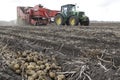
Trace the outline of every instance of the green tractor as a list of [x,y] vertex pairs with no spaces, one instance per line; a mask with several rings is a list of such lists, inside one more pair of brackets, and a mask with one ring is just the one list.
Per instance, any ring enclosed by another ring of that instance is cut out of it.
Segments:
[[61,6],[61,12],[57,13],[57,15],[55,17],[55,21],[56,25],[61,26],[62,25],[66,25],[64,24],[72,26],[77,26],[80,22],[80,25],[89,26],[89,17],[86,16],[84,12],[78,11],[76,11],[76,5],[72,4],[69,4]]

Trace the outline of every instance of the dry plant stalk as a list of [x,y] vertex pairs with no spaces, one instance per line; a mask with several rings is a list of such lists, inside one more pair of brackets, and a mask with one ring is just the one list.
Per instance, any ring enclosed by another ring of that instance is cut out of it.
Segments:
[[75,71],[68,71],[64,72],[55,72],[58,74],[73,74],[77,72]]
[[92,80],[91,77],[87,74],[83,72],[84,75],[87,76],[89,80]]
[[101,58],[97,56],[97,59],[104,62],[111,63],[111,61],[108,61]]
[[82,76],[82,75],[86,69],[87,67],[88,66],[84,65],[80,68],[82,69],[80,70],[78,78],[75,80],[79,80]]
[[108,69],[103,65],[102,64],[99,60],[98,65],[102,66],[100,67],[103,68],[105,71],[106,72],[110,70]]

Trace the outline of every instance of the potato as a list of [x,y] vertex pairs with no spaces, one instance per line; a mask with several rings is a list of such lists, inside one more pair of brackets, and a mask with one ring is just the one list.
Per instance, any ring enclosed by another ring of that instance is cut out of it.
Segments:
[[57,78],[59,80],[64,80],[65,79],[65,75],[58,75]]
[[21,63],[24,64],[25,64],[25,60],[22,60],[21,58]]
[[25,62],[24,65],[25,68],[29,65],[28,62]]
[[36,63],[35,62],[31,62],[28,64],[35,66],[36,66]]
[[32,61],[32,58],[29,56],[27,56],[27,60],[28,62]]
[[61,69],[61,67],[56,65],[55,63],[52,63],[51,68],[56,69]]
[[17,59],[18,57],[18,55],[14,55],[14,58]]
[[20,66],[17,62],[16,65],[15,63],[13,69],[16,70],[20,68]]
[[29,56],[31,55],[27,56],[27,61],[29,62],[33,62],[34,60],[33,61],[34,56]]
[[25,52],[28,56],[31,52],[32,51],[27,50],[23,52]]
[[12,62],[7,61],[6,63],[9,67],[13,69],[14,64],[10,63]]
[[15,71],[18,75],[19,74],[21,73],[21,69],[20,71],[19,69]]
[[42,61],[37,61],[37,65],[41,65],[45,63]]
[[33,57],[33,61],[36,62],[38,61],[38,58],[37,57]]
[[27,72],[23,73],[22,73],[25,78],[26,78],[26,79],[30,76],[25,73]]
[[45,65],[40,65],[40,69],[42,70],[45,69]]
[[38,55],[35,55],[33,59],[35,63],[36,62],[38,61]]
[[38,80],[47,80],[43,78],[44,77],[39,75]]
[[28,65],[27,68],[29,70],[34,70],[35,68],[35,66],[33,65]]
[[[50,60],[47,59],[44,59],[43,62],[46,63]],[[49,64],[49,63],[48,62],[48,64]]]
[[33,70],[26,70],[26,74],[29,76],[33,75],[34,73],[35,75],[35,71]]
[[57,72],[61,72],[61,69],[56,69]]
[[40,70],[36,72],[39,76],[43,76],[47,74],[43,71],[41,70]]
[[48,73],[48,70],[44,69],[43,71],[46,73]]
[[40,70],[40,66],[36,65],[35,68],[36,70]]
[[49,72],[50,79],[51,78],[55,78],[56,74],[53,72]]
[[34,80],[34,78],[30,76],[29,75],[28,80]]
[[8,66],[12,63],[11,62],[7,60],[6,63]]
[[59,66],[57,66],[57,69],[63,69]]
[[56,62],[56,60],[54,56],[52,56],[52,60]]
[[50,69],[50,66],[48,66],[44,69],[47,71],[51,70]]
[[20,52],[17,53],[18,57],[19,57],[23,54]]
[[57,68],[57,65],[54,63],[52,63],[51,68],[53,69]]
[[33,52],[29,54],[31,55],[29,56],[34,56],[38,53],[35,52]]
[[16,61],[12,61],[11,64],[13,65],[17,63]]
[[22,55],[22,57],[27,57],[27,53],[25,52],[23,52]]
[[37,79],[35,78],[39,77],[37,73],[36,73],[31,76],[33,79]]
[[49,63],[45,63],[46,68],[47,66],[51,66],[50,65]]

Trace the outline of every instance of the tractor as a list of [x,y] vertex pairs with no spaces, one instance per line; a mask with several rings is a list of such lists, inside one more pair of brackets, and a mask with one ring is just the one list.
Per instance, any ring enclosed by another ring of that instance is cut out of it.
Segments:
[[77,26],[80,22],[80,25],[89,26],[89,16],[88,18],[85,14],[85,12],[80,11],[76,11],[76,5],[72,4],[68,4],[61,6],[61,11],[58,13],[56,15],[54,20],[57,26],[58,25],[59,26],[64,25]]

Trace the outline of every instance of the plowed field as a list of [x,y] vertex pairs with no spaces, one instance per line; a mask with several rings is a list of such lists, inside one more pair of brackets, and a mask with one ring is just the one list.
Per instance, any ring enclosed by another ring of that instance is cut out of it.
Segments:
[[[62,80],[120,80],[120,23],[106,23],[102,22],[100,23],[91,23],[90,26],[77,26],[73,27],[67,26],[60,26],[58,27],[53,24],[45,26],[0,26],[0,51],[1,49],[0,58],[0,80],[24,80],[24,74],[22,77],[22,74],[17,74],[9,67],[7,63],[10,59],[6,58],[7,56],[4,54],[12,53],[16,54],[19,52],[29,51],[33,52],[42,53],[50,57],[55,56],[57,62],[61,67],[62,68],[60,74],[61,74],[65,75],[65,79]],[[36,80],[44,80],[42,79],[33,79]],[[56,77],[55,80],[59,80]],[[25,78],[29,80],[31,79]]]

